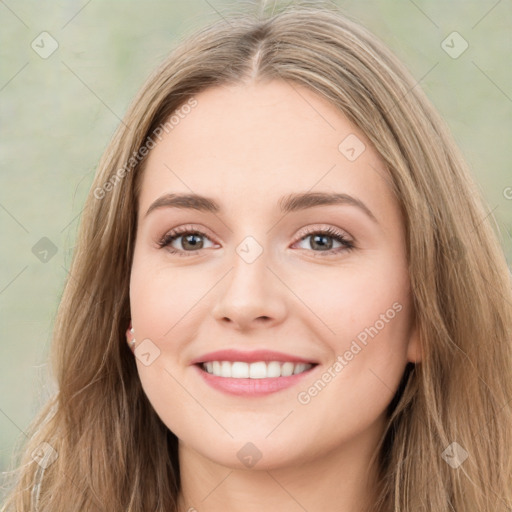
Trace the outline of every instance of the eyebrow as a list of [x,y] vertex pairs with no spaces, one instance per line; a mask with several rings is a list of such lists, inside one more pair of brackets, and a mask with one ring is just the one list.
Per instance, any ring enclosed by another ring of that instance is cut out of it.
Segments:
[[[347,194],[341,193],[311,192],[293,193],[283,197],[278,202],[281,212],[286,213],[299,211],[319,206],[336,205],[348,205],[356,207],[363,211],[369,218],[378,223],[376,217],[366,205],[359,199]],[[222,210],[217,202],[211,198],[192,193],[188,194],[176,194],[170,193],[157,198],[149,207],[144,217],[146,217],[154,210],[166,207],[170,207],[184,209],[191,209],[205,212],[218,213]]]

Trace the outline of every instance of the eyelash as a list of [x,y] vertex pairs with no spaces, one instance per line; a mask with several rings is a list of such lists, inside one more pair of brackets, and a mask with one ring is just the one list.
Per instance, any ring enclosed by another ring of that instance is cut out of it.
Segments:
[[[315,253],[314,257],[324,257],[336,254],[341,252],[354,250],[355,246],[352,242],[348,240],[342,232],[331,227],[324,230],[320,229],[308,228],[305,234],[294,243],[300,242],[310,236],[315,235],[324,235],[332,238],[341,243],[345,247],[341,247],[324,251],[318,251],[310,250]],[[174,249],[169,247],[172,242],[177,239],[186,234],[198,235],[199,236],[209,238],[206,234],[199,230],[195,229],[190,226],[183,226],[172,230],[164,235],[157,243],[160,248],[166,247],[170,253],[185,257],[197,254],[201,249],[194,251],[185,251]]]

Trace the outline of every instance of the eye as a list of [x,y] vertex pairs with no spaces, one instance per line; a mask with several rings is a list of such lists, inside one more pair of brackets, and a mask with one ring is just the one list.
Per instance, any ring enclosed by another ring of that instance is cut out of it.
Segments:
[[[347,236],[342,232],[331,227],[327,229],[318,229],[313,227],[306,230],[306,235],[301,238],[299,242],[310,240],[309,245],[313,248],[319,248],[319,250],[314,250],[315,256],[326,256],[331,255],[345,251],[354,249],[355,247],[353,242],[349,240]],[[333,244],[332,239],[339,243],[342,247],[333,248]]]
[[[204,248],[204,242],[201,241],[201,238],[209,239],[206,234],[199,230],[195,229],[190,226],[185,226],[176,228],[165,234],[158,243],[158,246],[162,248],[166,246],[171,254],[177,254],[181,256],[186,256],[190,254],[194,254],[199,250]],[[183,239],[181,243],[182,249],[173,248],[172,245],[175,241],[181,239]]]
[[[185,256],[197,254],[199,250],[204,249],[204,242],[200,240],[205,239],[210,240],[208,236],[202,231],[189,226],[183,226],[174,229],[164,235],[158,243],[161,248],[166,247],[171,254],[176,254],[180,256]],[[310,239],[311,241],[310,245],[314,248],[320,248],[320,250],[313,250],[316,256],[326,256],[353,249],[356,246],[346,236],[343,232],[337,230],[331,227],[327,229],[308,228],[305,235],[300,238],[297,243]],[[172,247],[172,243],[182,238],[181,248]],[[334,240],[342,246],[333,249],[333,241],[329,242],[329,238]]]

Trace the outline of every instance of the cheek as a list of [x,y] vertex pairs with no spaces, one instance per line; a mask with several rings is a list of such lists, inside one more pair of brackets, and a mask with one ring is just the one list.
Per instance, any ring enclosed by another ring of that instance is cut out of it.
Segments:
[[381,418],[397,390],[407,362],[407,345],[410,333],[410,305],[406,286],[391,286],[374,280],[371,289],[354,283],[342,292],[330,295],[330,316],[323,317],[336,334],[326,336],[324,327],[323,343],[328,346],[331,358],[316,376],[304,383],[298,391],[296,399],[299,404],[298,415],[303,422],[309,422],[309,418],[327,418],[319,425],[318,437],[335,442],[332,431],[340,425],[344,425],[339,434],[340,438],[348,439],[365,430]]
[[135,257],[131,273],[130,286],[130,300],[132,319],[138,336],[153,339],[159,342],[172,337],[172,331],[180,331],[182,319],[190,327],[190,321],[194,316],[194,307],[201,299],[207,289],[207,284],[201,272],[194,271],[190,268],[173,268],[160,262],[142,256],[138,258]]
[[[313,278],[307,288],[308,304],[324,322],[316,330],[318,339],[323,341],[332,359],[327,363],[329,392],[323,398],[335,400],[349,389],[356,402],[362,398],[380,404],[381,409],[391,399],[399,383],[407,361],[407,350],[411,332],[411,301],[408,275],[405,264],[399,266],[396,259],[388,258],[362,268],[341,268],[335,279],[316,281],[317,287],[313,287]],[[321,283],[326,283],[321,287],[317,286]]]
[[342,350],[346,347],[346,343],[356,340],[364,347],[369,347],[372,340],[382,340],[373,344],[376,350],[392,350],[406,344],[407,333],[410,315],[409,306],[410,301],[407,289],[373,281],[371,286],[357,286],[346,288],[344,293],[337,296],[335,293],[331,294],[332,302],[338,306],[331,309],[332,326],[335,333],[335,344],[337,350]]
[[330,347],[341,353],[349,348],[351,341],[357,339],[363,343],[371,339],[386,338],[390,349],[404,344],[409,326],[410,310],[410,291],[409,280],[406,266],[391,258],[375,258],[375,261],[366,261],[362,264],[340,265],[339,269],[332,268],[315,273],[302,274],[300,280],[295,279],[294,292],[304,299],[317,321],[322,319],[323,330],[318,331],[319,339],[325,339]]
[[[185,371],[186,361],[186,348],[191,340],[196,336],[195,331],[198,323],[194,318],[195,306],[205,292],[200,273],[182,269],[173,269],[146,256],[135,254],[130,279],[130,307],[138,344],[145,342],[150,354],[150,363],[146,365],[142,356],[135,359],[141,384],[145,393],[159,417],[168,428],[180,437],[185,434],[197,417],[201,417],[202,411],[189,394]],[[157,348],[146,342],[149,338]],[[181,414],[175,414],[178,409]]]

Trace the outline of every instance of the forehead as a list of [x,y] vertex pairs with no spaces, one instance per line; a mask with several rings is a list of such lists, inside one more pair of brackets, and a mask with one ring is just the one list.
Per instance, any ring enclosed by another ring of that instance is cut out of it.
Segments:
[[179,119],[150,152],[145,166],[140,199],[141,211],[145,213],[151,201],[165,192],[195,193],[219,198],[220,203],[236,204],[240,208],[250,208],[257,204],[274,203],[278,208],[277,199],[292,192],[326,191],[364,195],[368,200],[373,195],[373,201],[382,202],[389,177],[379,156],[363,133],[325,99],[303,86],[276,80],[265,83],[211,87],[194,97],[198,104],[192,109],[183,109],[175,119]]

